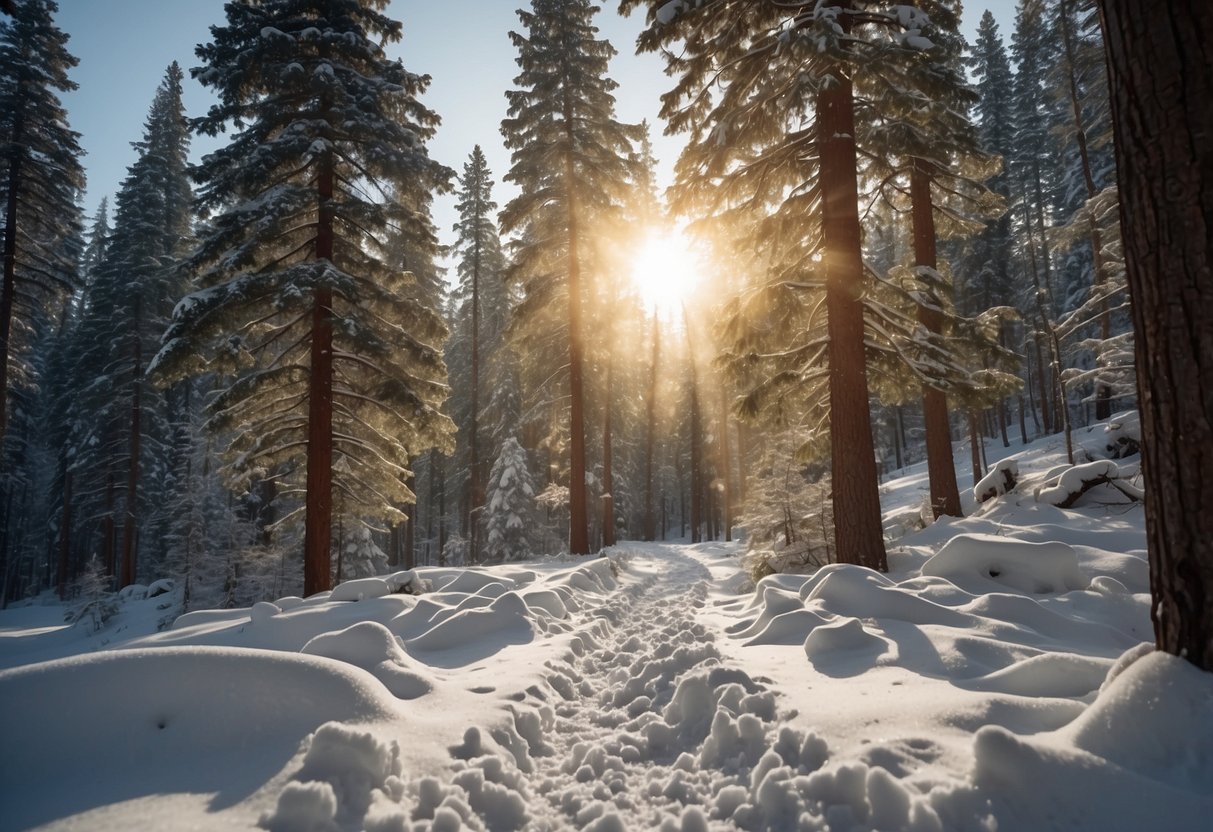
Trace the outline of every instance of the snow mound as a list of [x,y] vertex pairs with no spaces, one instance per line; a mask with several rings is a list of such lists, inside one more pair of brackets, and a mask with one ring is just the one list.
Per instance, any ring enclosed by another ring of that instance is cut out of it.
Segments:
[[[367,672],[323,658],[279,652],[216,647],[164,647],[106,652],[33,665],[0,673],[0,731],[7,745],[22,753],[0,755],[0,780],[6,793],[24,795],[22,800],[5,801],[5,823],[20,829],[97,806],[146,795],[186,792],[227,794],[249,782],[266,782],[295,754],[300,740],[328,720],[369,721],[399,717],[397,704]],[[104,749],[106,765],[97,765],[97,749]]]
[[804,650],[810,661],[815,663],[824,657],[841,652],[858,652],[879,654],[886,651],[887,646],[884,640],[866,631],[860,621],[855,618],[846,618],[816,628],[810,632],[804,643]]
[[415,699],[433,690],[433,683],[415,669],[395,637],[385,626],[376,622],[367,621],[355,624],[345,629],[316,636],[302,647],[301,653],[321,656],[346,662],[369,672],[381,681],[392,694],[402,699]]
[[1085,589],[1090,583],[1079,569],[1077,555],[1073,547],[1058,541],[1035,543],[984,534],[962,534],[953,538],[923,564],[920,574],[945,578],[965,590],[975,593],[1004,591],[1008,589],[1038,595]]
[[1015,488],[1019,478],[1018,462],[1014,459],[1005,459],[996,463],[991,469],[973,488],[973,496],[980,503],[1008,493]]
[[[529,609],[519,593],[510,591],[493,600],[486,607],[459,610],[420,635],[405,641],[406,649],[411,653],[431,653],[436,651],[469,650],[478,655],[488,655],[485,651],[494,652],[505,644],[517,644],[532,641],[536,634]],[[436,663],[432,658],[427,658],[428,663]]]

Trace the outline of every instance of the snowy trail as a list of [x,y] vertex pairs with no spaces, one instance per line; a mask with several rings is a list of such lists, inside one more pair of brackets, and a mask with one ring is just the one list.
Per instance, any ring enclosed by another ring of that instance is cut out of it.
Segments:
[[[754,805],[764,774],[781,767],[787,775],[810,770],[823,762],[824,744],[814,737],[806,740],[789,727],[775,733],[775,697],[760,680],[724,663],[713,632],[695,620],[695,611],[704,605],[711,578],[708,569],[673,546],[649,546],[629,557],[627,584],[589,614],[589,622],[572,640],[569,651],[546,663],[546,684],[530,688],[514,710],[517,736],[498,731],[494,738],[511,752],[487,753],[478,728],[470,729],[456,755],[454,783],[465,791],[470,809],[487,829],[707,829],[709,819],[756,829],[795,807]],[[446,802],[468,821],[466,807],[456,800]],[[430,814],[422,787],[422,816]],[[439,797],[436,784],[430,784],[431,802]],[[446,828],[436,814],[434,828]]]

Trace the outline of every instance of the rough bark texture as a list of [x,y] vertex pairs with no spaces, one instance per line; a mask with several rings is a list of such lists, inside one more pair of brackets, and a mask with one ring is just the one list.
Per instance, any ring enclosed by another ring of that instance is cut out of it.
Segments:
[[1213,464],[1213,105],[1213,6],[1206,0],[1178,0],[1160,5],[1120,0],[1101,0],[1107,49],[1125,251],[1134,318],[1146,496],[1146,518],[1153,599],[1152,613],[1158,647],[1213,672],[1213,477],[1208,476]]
[[[962,514],[954,464],[946,394],[938,389],[924,385],[922,389],[922,398],[930,490],[930,501],[935,518],[945,515],[958,516]],[[922,160],[915,160],[911,173],[912,227],[916,265],[934,270],[937,266],[936,237],[931,190],[930,165]],[[939,309],[919,304],[917,312],[918,320],[930,333],[939,335],[943,328],[943,313]]]
[[613,355],[608,351],[606,371],[602,440],[603,462],[602,538],[604,548],[615,545],[616,540],[613,499],[612,398]]
[[816,105],[823,205],[823,235],[825,250],[829,352],[829,384],[833,501],[837,560],[887,571],[868,398],[862,295],[863,273],[857,192],[855,130],[851,79],[842,66],[833,68],[837,82],[820,93]]
[[[332,290],[325,288],[315,290],[313,302],[309,402],[304,563],[304,596],[331,589],[332,477],[332,454],[333,450],[332,409],[333,365]],[[315,257],[319,260],[333,260],[334,236],[331,202],[333,195],[334,177],[331,159],[322,162],[318,183],[319,207]]]

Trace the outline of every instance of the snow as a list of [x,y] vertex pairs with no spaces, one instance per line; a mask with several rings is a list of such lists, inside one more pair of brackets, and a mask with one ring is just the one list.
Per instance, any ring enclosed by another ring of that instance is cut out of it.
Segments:
[[[589,829],[1038,830],[1199,829],[1213,809],[1213,676],[1151,648],[1150,601],[1141,505],[1088,503],[1067,510],[1034,500],[1033,491],[1068,471],[1056,437],[1013,454],[1021,485],[958,517],[904,534],[890,550],[890,574],[835,563],[808,575],[771,575],[743,594],[736,544],[621,544],[600,558],[541,558],[496,566],[412,570],[351,580],[313,598],[280,598],[243,609],[198,611],[166,623],[164,608],[181,590],[170,585],[129,592],[102,630],[64,625],[62,605],[38,604],[0,611],[0,733],[0,828],[325,830]],[[881,486],[889,517],[921,504],[925,480],[913,469]]]

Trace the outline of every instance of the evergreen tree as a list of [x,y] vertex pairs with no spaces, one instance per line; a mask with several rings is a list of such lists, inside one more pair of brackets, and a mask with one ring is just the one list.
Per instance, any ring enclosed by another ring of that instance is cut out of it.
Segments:
[[79,231],[80,214],[76,199],[84,185],[79,134],[69,128],[66,113],[57,94],[77,88],[66,73],[78,62],[66,49],[68,36],[56,28],[52,19],[58,8],[54,0],[21,0],[14,5],[13,17],[0,23],[0,203],[3,207],[3,277],[0,286],[0,441],[2,445],[8,424],[8,399],[13,382],[21,378],[20,351],[23,336],[29,336],[32,317],[72,292],[75,263],[67,261],[61,242]]
[[280,479],[279,494],[304,496],[304,592],[309,594],[329,588],[335,489],[353,517],[394,522],[406,519],[398,506],[414,499],[406,485],[409,458],[430,446],[447,446],[452,425],[438,409],[446,395],[445,370],[437,345],[446,332],[438,311],[419,300],[409,273],[401,274],[385,262],[389,228],[397,227],[416,250],[433,251],[435,244],[428,216],[429,194],[446,188],[451,171],[429,159],[424,146],[439,118],[417,100],[430,81],[385,58],[382,43],[400,39],[401,25],[381,14],[387,0],[246,0],[226,4],[227,25],[212,28],[213,41],[197,49],[204,65],[193,73],[221,99],[194,127],[211,136],[233,123],[238,130],[229,144],[206,157],[194,173],[200,184],[200,208],[215,212],[187,265],[200,288],[179,304],[154,366],[167,378],[211,371],[233,379],[211,404],[211,429],[239,431],[228,447],[233,482],[243,488],[266,475]]
[[550,353],[545,362],[539,353],[554,332],[565,340],[569,397],[568,434],[570,534],[569,549],[576,555],[590,552],[586,498],[585,371],[588,336],[584,321],[588,296],[594,277],[590,252],[590,229],[621,202],[626,189],[634,179],[633,142],[639,139],[639,129],[616,120],[612,91],[617,85],[607,77],[608,60],[616,53],[608,41],[597,39],[592,17],[599,9],[587,0],[534,0],[531,11],[518,11],[527,33],[511,32],[521,73],[514,79],[519,88],[508,92],[509,115],[501,125],[513,157],[507,180],[517,184],[522,192],[506,206],[501,218],[503,231],[518,233],[508,278],[521,290],[518,326],[524,359],[548,366],[545,376],[554,376]]
[[535,551],[531,535],[535,517],[535,493],[529,470],[526,452],[515,438],[509,437],[503,444],[489,475],[485,515],[485,556],[489,561],[498,562],[523,560]]
[[[92,460],[91,470],[118,473],[125,486],[118,588],[136,581],[136,543],[141,517],[146,520],[147,506],[140,507],[140,484],[145,475],[163,470],[170,433],[164,393],[147,389],[144,376],[147,359],[154,353],[171,310],[171,299],[182,293],[175,266],[190,233],[192,193],[187,175],[189,136],[182,101],[182,72],[175,63],[169,67],[150,108],[142,140],[133,144],[139,155],[129,169],[116,200],[115,223],[102,258],[94,268],[90,286],[90,306],[81,330],[84,352],[79,371],[85,378],[75,409],[106,425],[107,440],[98,449],[104,458]],[[163,536],[143,535],[156,546]]]
[[494,216],[497,206],[492,199],[492,178],[482,150],[476,145],[464,169],[460,182],[457,206],[460,218],[453,229],[458,233],[453,252],[459,257],[457,269],[458,283],[454,293],[455,319],[447,355],[452,377],[452,416],[461,428],[458,457],[466,453],[465,486],[462,493],[461,530],[468,540],[472,560],[478,557],[480,547],[474,514],[484,502],[484,461],[493,450],[484,446],[484,429],[481,423],[488,359],[501,349],[504,331],[508,321],[509,305],[502,282],[505,264]]

